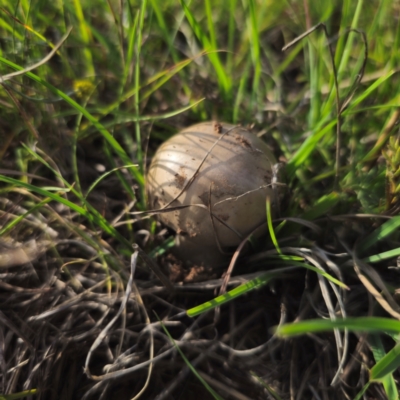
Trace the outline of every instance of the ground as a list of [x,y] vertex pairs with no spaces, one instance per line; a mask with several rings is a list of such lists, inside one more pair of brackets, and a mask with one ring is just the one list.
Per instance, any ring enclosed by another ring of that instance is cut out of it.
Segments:
[[[398,3],[386,0],[361,1],[215,1],[58,1],[3,0],[0,12],[0,394],[6,399],[198,399],[398,399],[399,269],[399,228],[400,158],[398,122],[399,113],[400,9]],[[173,253],[177,233],[162,224],[145,199],[146,171],[158,146],[181,129],[202,121],[239,124],[264,140],[281,164],[278,182],[285,188],[278,216],[266,211],[264,236],[245,241],[220,265],[191,264]]]

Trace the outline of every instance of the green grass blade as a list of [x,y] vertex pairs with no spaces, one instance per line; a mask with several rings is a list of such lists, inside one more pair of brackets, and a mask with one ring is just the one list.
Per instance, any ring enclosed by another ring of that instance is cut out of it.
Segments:
[[156,313],[157,318],[159,321],[165,333],[179,353],[186,364],[192,372],[199,380],[203,385],[216,400],[223,400],[209,385],[198,373],[194,367],[187,358],[180,348],[176,343],[167,329],[160,319]]
[[[249,23],[250,39],[251,37],[250,44],[251,54],[254,70],[252,97],[253,98],[258,95],[260,95],[259,86],[260,88],[261,69],[261,65],[260,48],[258,28],[257,23],[256,6],[254,0],[249,0],[249,11],[250,15],[248,25]],[[253,100],[251,103],[251,107],[255,106],[254,105]]]
[[85,198],[87,198],[90,193],[101,181],[114,172],[118,171],[122,169],[131,167],[132,166],[136,166],[138,165],[133,165],[132,164],[128,165],[114,168],[111,170],[106,172],[96,179],[90,186],[87,191],[85,195]]
[[[395,350],[398,345],[393,348],[388,354],[386,354],[381,338],[377,335],[370,335],[368,341],[370,344],[376,363],[376,365],[371,369],[370,374],[370,380],[378,380],[383,384],[388,400],[398,400],[399,397],[395,382],[392,373],[397,369],[398,365],[396,367],[396,361],[400,359],[397,354],[395,360],[392,356],[390,359],[386,358],[391,352]],[[375,373],[375,379],[372,378]],[[383,375],[379,378],[376,378],[381,375]],[[394,367],[394,369],[390,371]]]
[[309,158],[312,152],[313,152],[324,136],[336,126],[337,120],[333,118],[326,126],[322,128],[320,123],[311,134],[307,138],[300,147],[287,164],[286,169],[288,176],[293,176],[297,169],[301,169],[303,163],[305,163]]
[[0,393],[0,400],[15,400],[24,398],[28,396],[34,395],[38,393],[37,389],[32,389],[12,394],[5,395],[1,395]]
[[[32,72],[27,72],[25,75],[36,82],[44,86],[57,96],[65,100],[68,104],[86,117],[96,128],[109,143],[115,152],[120,158],[124,164],[128,165],[132,163],[130,158],[118,142],[104,127],[99,121],[84,108],[75,101],[69,96]],[[137,168],[133,167],[129,169],[139,184],[139,185],[144,186],[144,178]],[[0,61],[16,70],[22,70],[23,68],[0,56]]]
[[395,248],[397,249],[394,249],[384,252],[371,256],[364,258],[363,261],[371,263],[379,262],[384,260],[394,258],[400,256],[400,248]]
[[31,208],[21,215],[12,220],[6,225],[0,229],[0,236],[4,235],[17,225],[24,219],[35,211],[39,209],[50,201],[50,199],[44,199],[44,200],[40,202]]
[[251,375],[264,387],[265,387],[269,394],[276,400],[283,400],[273,388],[271,387],[258,376],[258,375],[251,371]]
[[246,84],[249,77],[251,67],[251,63],[250,60],[248,60],[245,67],[240,79],[239,83],[239,87],[237,91],[233,112],[233,123],[237,123],[241,117],[239,113],[241,110],[243,106],[242,104],[245,97],[245,94]]
[[343,112],[343,116],[346,116],[348,112],[349,113],[359,104],[363,101],[369,96],[381,85],[395,73],[396,72],[392,70],[387,73],[378,79],[373,83],[351,102],[348,108]]
[[283,268],[278,272],[266,272],[257,277],[235,288],[224,294],[204,303],[185,311],[189,317],[194,317],[230,301],[237,297],[242,296],[247,293],[260,288],[265,285],[273,279],[278,278],[283,275],[285,271],[291,270],[294,268],[291,267],[287,268]]
[[383,379],[390,375],[400,367],[400,343],[398,343],[384,356],[375,364],[370,371],[370,381],[377,381],[382,382],[382,378]]
[[219,49],[213,48],[212,44],[207,36],[200,26],[197,22],[194,16],[188,7],[184,0],[180,0],[183,9],[186,17],[194,33],[198,39],[202,44],[205,50],[209,50],[208,56],[216,72],[218,79],[218,83],[226,100],[230,99],[232,97],[231,92],[232,88],[232,84],[231,80],[225,71],[217,53],[215,51]]
[[395,231],[400,228],[400,216],[397,216],[389,220],[384,223],[369,235],[365,238],[359,246],[359,249],[362,251],[367,249],[373,245],[378,241],[384,239]]
[[[135,112],[137,119],[135,126],[136,135],[137,157],[138,162],[139,166],[139,170],[142,175],[144,170],[143,159],[142,144],[140,122],[139,124],[138,118],[140,114],[140,106],[139,108],[140,100],[139,92],[140,84],[140,61],[141,51],[142,35],[144,24],[144,18],[146,11],[147,4],[147,0],[142,0],[140,9],[139,20],[138,33],[136,36],[136,49],[135,54],[136,54],[135,77],[135,84],[134,84],[136,93],[135,94]],[[145,195],[144,194],[144,185],[141,185],[142,195],[142,201],[144,206]]]
[[229,291],[226,293],[202,304],[188,310],[187,311],[187,315],[190,317],[194,317],[215,308],[249,292],[253,290],[257,289],[267,284],[277,274],[265,273],[258,277]]
[[[350,57],[354,52],[354,40],[357,34],[351,31],[348,36],[345,47],[343,53],[340,58],[340,63],[338,69],[338,75],[340,76],[343,72],[346,67],[349,63],[348,61]],[[357,5],[351,24],[350,28],[357,28],[359,18],[362,10],[363,0],[358,0]]]
[[121,91],[120,96],[122,93],[122,91],[126,84],[128,80],[129,73],[133,62],[134,52],[134,46],[136,39],[136,35],[139,16],[137,12],[132,24],[131,20],[128,30],[128,40],[127,53],[123,73],[123,77],[121,81]]
[[205,10],[207,18],[207,24],[210,40],[211,48],[213,49],[217,49],[216,35],[214,27],[213,18],[212,20],[213,14],[213,12],[210,0],[205,0]]
[[81,1],[79,0],[73,0],[75,10],[75,14],[78,19],[78,24],[81,37],[82,41],[84,45],[83,52],[83,56],[84,56],[87,75],[93,77],[95,74],[95,70],[93,62],[92,54],[90,48],[90,39],[89,30],[85,20],[82,8]]
[[347,290],[351,289],[345,284],[332,276],[325,271],[316,267],[312,265],[301,262],[292,261],[288,263],[293,266],[297,266],[308,269],[322,276],[333,283],[342,288]]
[[354,331],[359,332],[387,332],[400,333],[400,321],[381,317],[360,317],[356,318],[352,318],[338,319],[333,321],[329,320],[323,320],[317,319],[281,325],[275,329],[277,335],[284,337],[289,337],[311,333],[316,333],[328,331],[335,329]]
[[305,268],[309,269],[323,276],[335,284],[345,289],[349,289],[346,285],[319,268],[304,263],[293,261],[288,261],[289,267],[280,269],[280,272],[268,272],[239,286],[224,294],[202,304],[187,310],[187,316],[194,317],[226,303],[251,291],[256,290],[265,285],[272,279],[278,277],[286,271],[284,270],[292,270],[293,266]]
[[150,259],[151,258],[155,258],[162,255],[163,254],[167,251],[175,246],[175,238],[172,236],[168,238],[159,246],[158,246],[152,250],[149,254]]
[[[78,213],[84,217],[89,221],[93,223],[102,229],[108,234],[115,238],[126,247],[131,250],[132,248],[131,244],[102,217],[103,216],[94,209],[90,212],[84,208],[79,206],[73,202],[70,201],[55,193],[49,191],[24,182],[15,179],[0,175],[0,181],[2,181],[17,187],[22,187],[28,190],[49,198],[68,207],[72,210]],[[62,190],[64,188],[59,188]]]
[[311,221],[321,216],[325,215],[330,210],[339,202],[340,198],[339,193],[333,192],[327,195],[324,195],[320,198],[313,204],[312,209],[304,213],[300,218]]
[[[185,112],[193,108],[194,108],[205,100],[205,98],[202,98],[194,102],[189,105],[179,109],[164,114],[154,115],[156,116],[148,115],[139,117],[139,121],[157,121],[170,118]],[[102,125],[106,128],[111,128],[117,125],[125,124],[138,121],[137,120],[136,116],[128,115],[130,116],[119,116],[117,115],[113,121],[106,122]],[[90,132],[92,127],[88,127],[80,131],[81,137],[85,137]]]
[[354,399],[355,400],[362,400],[363,398],[364,393],[366,392],[370,385],[370,382],[367,382],[361,390],[356,396]]
[[282,254],[276,237],[272,221],[271,202],[269,198],[267,198],[266,205],[266,209],[267,223],[270,236],[273,244],[278,253],[278,254]]

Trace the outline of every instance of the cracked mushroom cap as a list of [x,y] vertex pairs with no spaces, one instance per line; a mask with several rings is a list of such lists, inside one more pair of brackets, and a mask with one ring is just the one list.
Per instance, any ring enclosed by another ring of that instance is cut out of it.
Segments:
[[[162,144],[156,153],[149,168],[146,185],[147,189],[149,208],[153,210],[174,208],[173,211],[160,213],[158,217],[164,224],[173,229],[187,242],[207,248],[237,246],[244,237],[266,221],[266,200],[268,196],[274,207],[278,198],[271,185],[273,167],[276,162],[275,158],[264,142],[244,128],[226,123],[206,122],[192,126],[181,131]],[[188,206],[177,210],[177,206]]]

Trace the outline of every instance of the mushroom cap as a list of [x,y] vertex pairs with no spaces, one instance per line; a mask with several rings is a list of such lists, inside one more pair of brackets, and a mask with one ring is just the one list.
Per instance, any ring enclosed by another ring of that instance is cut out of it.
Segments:
[[149,206],[152,210],[182,206],[188,207],[158,214],[158,218],[166,225],[173,229],[187,241],[208,248],[237,246],[243,238],[266,221],[266,200],[268,196],[274,206],[278,200],[271,183],[275,158],[264,142],[243,127],[211,121],[194,125],[181,131],[162,144],[156,153],[148,170],[146,185]]

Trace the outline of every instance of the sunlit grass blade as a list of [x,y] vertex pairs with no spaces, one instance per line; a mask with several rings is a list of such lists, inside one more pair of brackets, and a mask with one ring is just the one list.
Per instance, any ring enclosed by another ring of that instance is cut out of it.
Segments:
[[369,96],[381,85],[395,73],[396,72],[392,70],[387,73],[383,76],[378,79],[362,92],[360,95],[353,99],[348,108],[348,109],[343,112],[343,116],[346,116],[346,113],[350,113],[355,107],[363,101]]
[[237,91],[236,98],[234,103],[233,114],[233,123],[237,123],[239,119],[240,111],[243,106],[242,103],[245,97],[245,92],[247,81],[249,77],[251,66],[251,62],[252,61],[248,60],[239,81],[239,87]]
[[[171,118],[194,108],[205,100],[205,98],[201,98],[187,106],[181,108],[167,113],[154,115],[146,115],[140,116],[137,120],[137,117],[133,115],[120,115],[116,114],[116,116],[112,121],[108,122],[104,122],[102,125],[106,128],[112,128],[117,125],[126,124],[134,122],[138,120],[142,122],[145,121],[157,121],[165,119]],[[80,130],[80,138],[85,137],[93,131],[93,127],[89,126]]]
[[258,289],[263,286],[267,284],[272,278],[276,276],[269,273],[265,273],[258,277],[229,291],[223,295],[217,297],[209,301],[188,310],[187,311],[187,315],[190,317],[194,317],[224,304],[253,290]]
[[[2,28],[7,32],[14,35],[15,39],[20,40],[20,41],[23,40],[23,35],[14,29],[13,28],[6,20],[4,17],[0,18],[0,28]],[[9,14],[8,11],[1,7],[0,6],[0,11]],[[1,48],[0,50],[0,54],[2,54]]]
[[330,210],[339,202],[340,198],[339,194],[335,192],[329,193],[331,194],[324,195],[320,198],[313,204],[311,209],[303,214],[301,218],[311,221],[321,216],[325,215]]
[[84,208],[72,202],[57,194],[33,185],[23,182],[1,175],[0,176],[0,181],[2,181],[17,187],[22,187],[28,190],[49,198],[59,203],[63,204],[84,217],[89,221],[101,228],[106,233],[115,238],[122,244],[129,249],[133,248],[130,243],[104,219],[104,217],[94,209],[90,212]]
[[[218,78],[218,82],[226,101],[232,97],[231,89],[232,91],[232,84],[231,80],[225,71],[223,66],[219,58],[218,53],[210,52],[208,56],[216,72]],[[204,50],[218,50],[217,48],[213,48],[212,44],[206,34],[197,22],[195,17],[190,10],[184,0],[179,0],[185,13],[187,19],[196,36],[203,45]]]
[[[29,154],[40,162],[44,165],[57,176],[60,181],[67,187],[67,189],[61,188],[57,188],[51,189],[59,192],[67,191],[71,191],[83,204],[85,209],[96,216],[101,215],[87,200],[87,194],[85,197],[81,192],[81,191],[76,189],[74,185],[69,184],[59,172],[55,169],[38,154],[30,149],[30,148],[24,145],[24,147]],[[127,192],[132,191],[132,190],[127,183],[124,176],[120,176],[120,179],[123,185],[128,185],[126,188]],[[119,173],[119,169],[117,167],[113,172]],[[109,225],[112,231],[116,232],[113,227]],[[47,188],[43,187],[40,189],[47,190],[51,190]],[[104,223],[108,225],[108,223],[104,218]],[[132,198],[134,195],[132,192]],[[132,164],[129,165],[132,166]]]
[[93,62],[92,54],[90,50],[90,36],[88,27],[86,23],[84,14],[82,9],[81,0],[73,0],[75,11],[75,16],[77,17],[81,39],[84,45],[83,50],[83,55],[85,62],[86,71],[86,75],[93,77],[95,74],[95,70]]
[[198,373],[194,367],[187,358],[183,352],[172,337],[166,327],[156,313],[157,318],[159,321],[165,333],[179,353],[186,364],[192,372],[213,397],[217,400],[223,400],[209,385]]
[[15,400],[20,399],[37,394],[38,393],[37,389],[32,389],[28,390],[25,390],[25,391],[12,394],[2,395],[0,393],[0,400]]
[[[332,120],[323,128],[321,124],[325,123],[325,117],[318,124],[289,161],[287,165],[287,172],[289,176],[292,176],[302,165],[309,157],[315,149],[323,137],[334,128],[337,122],[336,119]],[[342,114],[344,118],[349,113],[351,113],[354,108],[365,99],[395,72],[391,71],[384,76],[378,79],[366,89],[357,97],[353,99],[348,108]]]
[[383,385],[388,399],[393,400],[398,400],[398,391],[392,373],[400,366],[399,347],[398,343],[387,355],[382,342],[380,336],[376,335],[369,335],[368,341],[370,344],[376,363],[370,371],[370,381],[380,381]]
[[313,266],[307,264],[294,261],[288,261],[287,264],[292,266],[290,267],[283,268],[279,271],[267,272],[254,279],[231,290],[224,294],[191,309],[187,310],[187,316],[193,317],[215,308],[226,303],[251,291],[256,290],[269,283],[272,279],[280,277],[285,271],[293,270],[293,267],[300,267],[309,269],[323,276],[335,284],[345,289],[349,289],[346,285],[322,270]]
[[[138,118],[140,114],[140,106],[139,108],[140,100],[139,91],[141,79],[140,76],[140,64],[142,40],[144,23],[144,19],[146,11],[147,4],[147,0],[142,0],[139,15],[139,21],[136,38],[135,49],[135,54],[136,58],[135,69],[134,85],[135,89],[134,103],[135,107],[134,106],[136,117]],[[142,142],[141,133],[141,128],[138,119],[135,124],[135,132],[137,151],[136,153],[139,166],[139,170],[142,175],[144,171],[143,158]],[[142,202],[145,198],[144,190],[144,186],[142,184],[141,186]]]
[[0,230],[0,236],[4,235],[8,232],[14,227],[18,225],[21,221],[31,214],[37,210],[38,210],[44,206],[45,204],[49,203],[50,199],[44,199],[44,200],[40,202],[31,208],[21,215],[15,218],[7,224],[3,226]]
[[87,198],[90,193],[101,181],[114,172],[122,169],[131,167],[132,166],[136,166],[138,165],[134,165],[130,164],[130,165],[123,166],[114,168],[111,170],[104,173],[93,182],[88,189],[85,195],[85,198]]
[[359,400],[363,399],[363,397],[365,393],[368,389],[370,385],[370,382],[367,382],[361,390],[355,397],[354,400]]
[[363,261],[373,263],[378,262],[389,259],[395,258],[400,256],[400,248],[396,248],[388,251],[377,254],[364,258]]
[[335,278],[331,275],[325,271],[314,266],[309,264],[307,264],[304,262],[289,261],[288,264],[295,266],[297,266],[308,269],[322,276],[333,283],[342,288],[347,290],[351,290],[350,289],[347,285]]
[[175,238],[172,236],[168,238],[159,246],[158,246],[152,250],[149,254],[150,259],[151,258],[155,258],[162,255],[163,254],[175,246]]
[[384,239],[395,231],[400,228],[400,216],[396,216],[382,224],[381,226],[376,229],[369,235],[360,243],[359,248],[362,251],[367,249],[380,240]]
[[[0,6],[0,11],[1,11],[7,14],[7,16],[20,25],[25,29],[30,32],[38,38],[49,46],[49,47],[54,48],[54,45],[44,37],[41,33],[34,29],[30,26],[26,24],[21,21],[16,17],[10,14],[5,8],[1,7]],[[0,18],[0,25],[10,31],[14,36],[20,40],[22,40],[23,39],[18,32],[14,29],[8,24],[6,22],[3,18]]]
[[400,333],[400,321],[394,320],[389,318],[377,317],[359,317],[357,318],[350,318],[331,320],[327,320],[317,319],[281,325],[275,329],[276,334],[283,337],[289,337],[311,333],[318,333],[328,331],[335,329],[348,329],[349,331],[362,332],[385,332]]
[[396,344],[390,351],[371,368],[370,373],[370,381],[377,381],[381,382],[394,372],[400,367],[400,343]]
[[[345,46],[343,52],[339,51],[336,56],[336,61],[340,61],[339,65],[338,70],[339,75],[343,73],[344,70],[348,64],[348,60],[354,51],[354,47],[353,43],[356,35],[355,33],[350,33],[348,37],[345,36],[341,36],[338,41],[338,47],[340,51],[342,46],[345,42]],[[363,0],[357,0],[357,4],[356,9],[353,16],[350,27],[353,28],[357,28],[359,18],[362,10]],[[347,7],[344,3],[342,7]],[[347,13],[348,17],[351,15]]]
[[336,126],[337,120],[333,118],[326,126],[322,128],[319,123],[314,130],[307,138],[293,156],[287,163],[287,173],[290,177],[294,175],[297,170],[302,168],[302,164],[308,160],[310,156],[324,136],[329,132]]
[[269,198],[267,198],[266,203],[266,211],[267,223],[270,236],[270,237],[275,248],[279,254],[282,254],[276,237],[272,221],[271,202]]
[[[86,117],[97,129],[108,142],[115,152],[120,158],[124,164],[128,165],[132,163],[130,158],[118,142],[103,126],[96,118],[69,96],[43,79],[31,72],[27,72],[25,75],[36,82],[44,86],[57,96],[65,100],[68,104]],[[144,177],[135,167],[131,167],[129,170],[141,186],[144,186]],[[0,61],[16,70],[22,70],[23,68],[16,64],[0,56]]]
[[[257,23],[256,6],[254,0],[250,0],[248,3],[249,7],[249,20],[248,22],[251,40],[250,41],[250,46],[252,62],[254,70],[253,84],[252,97],[256,101],[256,96],[260,96],[261,94],[259,90],[260,85],[261,71],[260,43]],[[254,102],[250,101],[250,107],[254,106]]]
[[251,371],[251,375],[264,387],[265,387],[269,394],[276,400],[283,400],[273,388],[272,388],[261,379],[258,375]]
[[[100,109],[99,113],[103,116],[107,115],[120,106],[120,105],[136,95],[137,91],[143,89],[148,86],[152,85],[152,87],[142,94],[141,99],[149,97],[156,89],[160,87],[167,82],[174,76],[180,72],[183,69],[192,63],[196,58],[204,56],[207,52],[203,51],[201,53],[193,57],[186,59],[175,64],[175,65],[155,74],[148,79],[138,88],[134,84],[132,88],[128,88],[126,92],[121,94],[117,100],[109,105]],[[135,118],[135,120],[143,120],[141,116]],[[161,81],[162,83],[158,82]]]
[[128,77],[130,72],[133,61],[134,55],[134,50],[135,46],[137,29],[139,17],[139,13],[136,13],[134,18],[130,17],[130,21],[127,34],[128,39],[128,43],[126,56],[122,79],[120,85],[120,96],[125,86],[128,81]]

